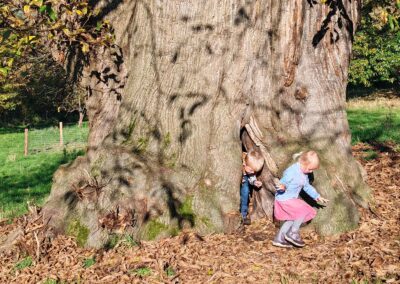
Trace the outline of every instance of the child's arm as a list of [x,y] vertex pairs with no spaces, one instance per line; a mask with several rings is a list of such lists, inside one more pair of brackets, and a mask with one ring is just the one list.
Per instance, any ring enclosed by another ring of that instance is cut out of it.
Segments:
[[316,200],[321,197],[320,195],[313,186],[309,183],[309,179],[307,175],[303,189],[309,196],[315,200]]
[[248,180],[250,185],[254,185],[255,181],[257,180],[255,175],[253,174],[248,174]]
[[286,190],[286,186],[282,184],[281,183],[279,179],[278,178],[274,178],[273,181],[275,189],[278,190],[284,191]]
[[251,174],[253,175],[248,175],[248,179],[249,183],[253,186],[260,187],[262,186],[262,182],[257,180],[256,176],[254,175],[256,174]]
[[304,188],[303,188],[306,193],[312,198],[318,202],[325,203],[327,203],[329,200],[322,197],[321,196],[316,190],[309,182],[308,175],[305,182]]

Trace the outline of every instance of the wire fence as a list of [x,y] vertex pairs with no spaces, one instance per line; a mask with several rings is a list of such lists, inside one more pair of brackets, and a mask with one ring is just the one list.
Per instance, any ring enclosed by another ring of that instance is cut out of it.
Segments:
[[56,125],[44,128],[14,129],[8,129],[0,128],[0,219],[7,217],[20,215],[27,211],[27,202],[30,202],[41,205],[49,193],[52,185],[52,178],[54,173],[60,165],[73,161],[76,157],[83,154],[87,146],[88,130],[88,126],[86,122],[80,127],[76,124],[70,124]]
[[60,124],[59,125],[42,128],[32,128],[2,134],[0,140],[0,157],[3,156],[4,161],[15,160],[22,156],[28,156],[40,153],[75,150],[80,149],[85,149],[87,144],[88,130],[87,122],[80,127],[75,124]]

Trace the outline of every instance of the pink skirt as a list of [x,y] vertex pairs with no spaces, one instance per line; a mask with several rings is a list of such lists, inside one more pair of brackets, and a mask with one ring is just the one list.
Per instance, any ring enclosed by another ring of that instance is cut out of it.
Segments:
[[274,205],[274,215],[276,219],[281,221],[285,220],[296,220],[302,218],[304,218],[303,222],[307,222],[315,217],[317,213],[316,210],[309,205],[301,199],[291,199],[284,201],[279,201],[275,200]]

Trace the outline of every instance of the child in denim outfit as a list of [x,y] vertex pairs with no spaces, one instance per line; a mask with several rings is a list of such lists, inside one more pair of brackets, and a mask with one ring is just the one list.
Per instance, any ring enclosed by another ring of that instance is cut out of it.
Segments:
[[319,167],[319,159],[317,153],[314,151],[308,151],[300,155],[299,162],[292,165],[284,171],[283,176],[278,185],[277,184],[278,189],[275,195],[274,211],[274,215],[277,220],[285,221],[271,244],[281,247],[292,247],[292,245],[303,247],[305,244],[301,238],[299,232],[301,224],[310,220],[316,216],[316,210],[310,206],[304,201],[298,198],[301,188],[312,198],[318,202],[326,203],[329,200],[322,198],[312,185],[310,185],[308,175]]
[[242,183],[240,191],[240,195],[241,199],[240,204],[240,212],[242,216],[242,221],[244,225],[251,225],[251,220],[247,217],[250,192],[250,186],[261,187],[263,182],[257,180],[256,175],[262,168],[264,163],[264,159],[260,153],[254,150],[251,150],[247,153],[244,152],[242,156],[243,160],[243,172]]

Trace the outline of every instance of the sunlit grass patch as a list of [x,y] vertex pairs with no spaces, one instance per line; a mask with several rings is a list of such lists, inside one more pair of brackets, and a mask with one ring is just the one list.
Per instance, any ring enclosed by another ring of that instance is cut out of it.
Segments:
[[[31,135],[30,151],[28,152],[28,156],[24,156],[24,132],[22,128],[6,129],[1,127],[0,131],[0,218],[12,218],[23,214],[27,212],[27,201],[39,205],[43,204],[50,191],[52,183],[52,177],[54,173],[60,165],[73,161],[78,156],[84,154],[84,149],[80,148],[79,149],[60,147],[59,141],[54,142],[52,147],[46,146],[51,144],[51,139],[47,137],[54,127],[35,130],[43,139],[34,139],[34,135]],[[87,130],[73,126],[65,128],[66,138],[65,143],[74,143],[84,136],[80,141],[85,141]],[[45,146],[39,151],[33,151],[33,149],[39,149],[40,143]]]
[[369,143],[374,142],[393,142],[400,145],[400,108],[391,108],[379,107],[366,109],[353,107],[347,110],[348,119],[352,136],[352,143],[355,144],[359,142]]

